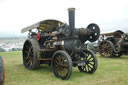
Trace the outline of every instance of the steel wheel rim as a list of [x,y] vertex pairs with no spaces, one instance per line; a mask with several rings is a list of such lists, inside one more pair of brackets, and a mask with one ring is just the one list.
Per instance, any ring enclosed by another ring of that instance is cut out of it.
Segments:
[[111,43],[107,42],[108,41],[104,41],[100,43],[99,50],[100,55],[104,57],[108,57],[112,55],[113,53],[113,49]]
[[33,62],[34,53],[32,45],[29,41],[27,41],[24,46],[23,53],[24,63],[27,68],[32,68]]
[[55,57],[54,62],[55,70],[58,76],[59,77],[63,78],[66,77],[69,72],[69,68],[67,59],[63,56],[65,55],[59,54],[58,53]]
[[92,71],[95,71],[97,67],[97,64],[96,59],[95,59],[93,54],[89,51],[86,53],[83,51],[82,52],[82,56],[84,57],[80,57],[82,58],[80,59],[85,61],[85,65],[79,67],[83,72],[92,73],[94,72]]

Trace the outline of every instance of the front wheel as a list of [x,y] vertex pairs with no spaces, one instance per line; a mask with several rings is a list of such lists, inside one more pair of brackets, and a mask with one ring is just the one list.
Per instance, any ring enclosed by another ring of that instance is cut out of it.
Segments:
[[68,53],[64,51],[60,50],[58,51],[56,51],[53,56],[52,63],[52,68],[55,76],[62,79],[62,80],[66,80],[69,79],[72,73],[72,61]]
[[85,61],[85,65],[81,66],[78,66],[78,69],[81,71],[79,72],[84,72],[92,74],[93,73],[96,71],[98,63],[97,64],[97,59],[94,53],[90,50],[86,50],[82,51],[82,53],[80,55],[81,58],[80,59],[81,61]]

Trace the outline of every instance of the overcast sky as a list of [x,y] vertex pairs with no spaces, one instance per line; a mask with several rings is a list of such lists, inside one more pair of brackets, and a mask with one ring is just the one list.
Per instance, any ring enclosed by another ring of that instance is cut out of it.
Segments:
[[126,32],[128,32],[128,0],[0,0],[0,37],[15,36],[25,36],[26,34],[27,33],[21,34],[21,29],[25,27],[33,24],[40,21],[47,19],[55,19],[68,23],[68,14],[67,9],[70,7],[74,7],[76,8],[75,12],[76,12],[75,16],[76,18],[75,25],[76,23],[76,28],[85,27],[91,23],[95,23],[98,24],[101,30],[101,33],[108,32],[110,32],[118,30],[122,30]]

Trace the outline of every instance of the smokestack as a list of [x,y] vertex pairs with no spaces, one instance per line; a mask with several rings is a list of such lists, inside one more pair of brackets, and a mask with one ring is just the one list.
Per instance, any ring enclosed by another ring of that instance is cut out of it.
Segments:
[[71,32],[71,36],[73,32],[75,27],[75,8],[70,8],[68,9],[69,19],[69,24]]

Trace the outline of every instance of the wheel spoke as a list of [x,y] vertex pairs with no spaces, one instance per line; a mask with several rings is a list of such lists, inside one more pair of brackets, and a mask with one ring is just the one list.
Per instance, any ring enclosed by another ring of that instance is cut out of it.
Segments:
[[89,62],[88,64],[93,65],[91,66],[95,65]]
[[61,61],[61,59],[60,55],[57,59],[57,60],[60,65]]
[[88,61],[93,57],[91,56],[89,56]]
[[86,66],[86,71],[89,72],[89,69],[87,65]]
[[88,67],[91,69],[94,67],[91,67],[88,63]]
[[87,56],[87,54],[86,53],[82,51],[82,53],[85,55],[83,56]]
[[31,60],[30,65],[31,68],[33,64],[33,63]]
[[90,62],[94,62],[94,60],[90,60],[92,61],[88,61]]
[[55,68],[57,69],[55,70],[60,71],[60,68],[58,67]]
[[65,62],[65,64],[63,64],[63,68],[68,68],[68,66]]
[[82,66],[80,66],[80,68],[82,72],[86,72],[86,65]]
[[88,70],[89,72],[91,68],[91,67],[87,64]]
[[28,49],[29,49],[29,45],[25,45],[25,48]]
[[56,60],[56,65],[59,65],[60,63],[60,62],[57,58]]
[[24,53],[28,53],[28,50],[27,50],[25,51],[24,52]]
[[28,60],[27,64],[28,66],[31,62],[31,60]]
[[26,56],[25,59],[26,60],[30,59],[30,57],[28,56]]
[[83,71],[86,72],[87,70],[86,69],[86,65],[82,66],[81,66]]

